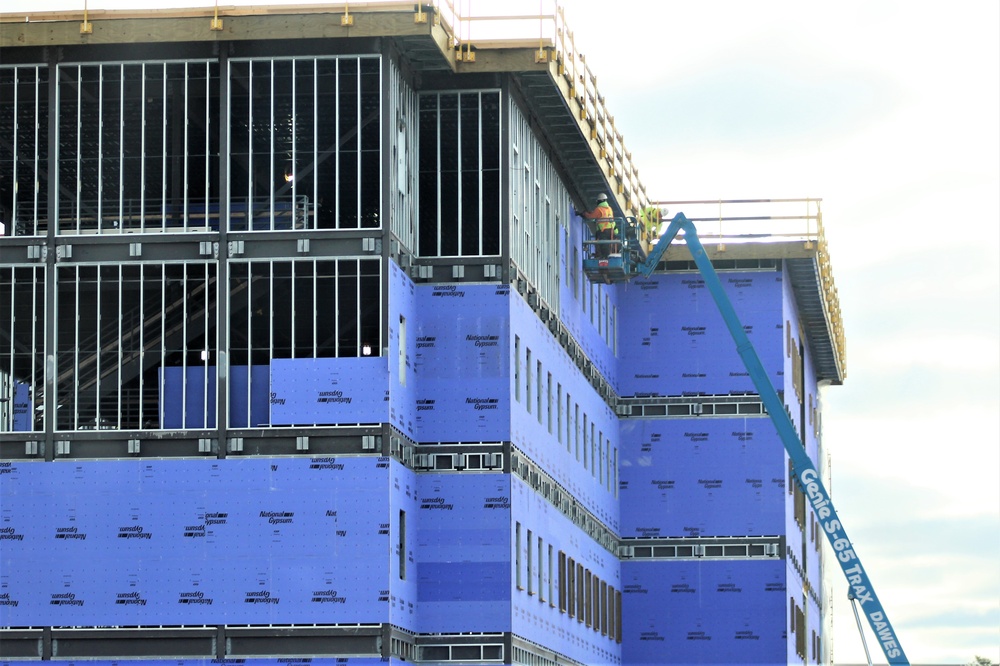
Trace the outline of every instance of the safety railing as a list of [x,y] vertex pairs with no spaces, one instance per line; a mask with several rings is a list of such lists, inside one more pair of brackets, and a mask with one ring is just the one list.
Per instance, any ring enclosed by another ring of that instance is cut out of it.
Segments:
[[535,47],[535,63],[555,63],[556,74],[564,79],[568,98],[576,103],[577,120],[585,127],[588,139],[596,143],[596,154],[615,193],[624,199],[622,203],[627,212],[634,214],[648,202],[645,188],[639,179],[638,170],[632,162],[632,157],[598,87],[597,77],[587,64],[585,55],[577,48],[573,31],[568,26],[565,8],[558,0],[510,0],[504,4],[504,14],[481,15],[472,13],[470,0],[435,0],[433,4],[445,30],[449,35],[460,62],[475,62],[475,51],[482,48],[497,48],[514,45]]
[[659,201],[650,203],[668,212],[662,216],[665,221],[680,211],[697,226],[700,239],[704,241],[750,242],[802,240],[806,242],[819,242],[822,198],[794,198],[788,199],[698,200],[678,201]]
[[842,369],[846,373],[846,339],[838,293],[834,279],[821,208],[822,198],[793,198],[789,199],[703,200],[651,202],[660,208],[664,221],[680,211],[697,226],[700,240],[722,249],[727,244],[801,241],[807,249],[814,250],[819,276],[819,288],[831,335]]

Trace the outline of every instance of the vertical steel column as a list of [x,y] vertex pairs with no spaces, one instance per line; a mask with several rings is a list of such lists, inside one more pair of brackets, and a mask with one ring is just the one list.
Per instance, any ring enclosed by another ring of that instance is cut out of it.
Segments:
[[511,270],[512,261],[511,252],[511,199],[510,184],[511,134],[512,110],[509,102],[510,94],[509,77],[504,77],[500,93],[499,106],[500,128],[499,185],[500,195],[500,247],[501,279],[503,283],[509,285],[512,279]]
[[[75,201],[75,228],[79,232],[81,225],[81,170],[82,132],[79,130],[82,124],[81,113],[81,109],[83,101],[82,89],[83,85],[82,80],[82,65],[76,65],[77,83],[77,90],[76,88],[77,100],[76,111],[77,115],[75,128],[77,128],[76,134],[75,175],[76,182],[74,183]],[[54,166],[58,169],[58,160]]]
[[319,92],[319,83],[318,58],[313,58],[312,63],[313,74],[312,79],[312,97],[313,113],[312,142],[313,146],[312,153],[312,160],[313,188],[311,205],[313,209],[312,222],[312,229],[319,229],[319,183],[320,179],[319,172],[319,110],[318,106]]
[[[210,385],[209,376],[210,361],[213,356],[213,351],[208,349],[210,316],[212,311],[210,300],[210,286],[212,281],[209,272],[210,264],[203,266],[204,276],[204,282],[202,312],[202,334],[203,340],[202,349],[199,355],[202,361],[203,383],[203,402],[202,406],[203,414],[202,418],[204,427],[208,428],[210,423],[208,406]],[[218,295],[218,273],[216,273],[216,290]],[[218,385],[218,377],[216,377],[216,390]],[[218,366],[216,366],[216,375],[218,375]],[[215,405],[218,406],[218,399]],[[184,348],[187,349],[187,343]]]
[[[456,162],[456,177],[455,188],[457,192],[456,219],[457,218],[455,254],[460,257],[463,253],[463,230],[464,226],[463,201],[465,194],[463,186],[463,140],[464,136],[462,118],[462,93],[455,93],[455,102],[456,146],[454,146]],[[439,170],[439,181],[442,177],[442,172]]]
[[334,357],[341,357],[340,340],[340,327],[341,321],[340,296],[340,267],[343,260],[339,258],[333,261],[333,287],[332,291],[334,295],[333,311],[337,314],[334,318]]
[[[189,86],[190,79],[189,68],[190,63],[184,62],[183,94],[182,98],[183,120],[183,127],[182,148],[180,152],[182,163],[182,174],[183,220],[185,230],[190,226],[189,187],[189,177],[190,173],[189,159],[190,125],[188,101],[190,97]],[[185,350],[187,339],[185,334]]]
[[[218,456],[225,459],[228,446],[223,444],[227,441],[229,394],[228,370],[231,334],[229,318],[231,281],[229,273],[228,251],[228,233],[230,221],[230,195],[229,178],[231,157],[229,147],[231,124],[230,120],[229,45],[223,42],[218,53],[219,73],[219,117],[217,125],[219,136],[219,152],[218,195],[219,199],[217,271],[216,278],[216,427],[219,444]],[[252,360],[248,349],[247,374],[248,394],[252,375]],[[248,427],[252,426],[249,416],[250,402],[248,397]],[[210,204],[206,190],[206,207]],[[249,298],[249,275],[247,289]]]
[[311,264],[312,276],[312,321],[312,351],[311,356],[315,359],[318,355],[318,319],[317,314],[319,311],[319,297],[318,290],[319,286],[318,275],[319,269],[317,260],[312,260]]
[[[211,136],[213,129],[221,134],[225,131],[223,125],[216,129],[211,122],[211,61],[207,60],[203,63],[205,70],[205,97],[204,120],[205,133],[204,150],[204,181],[203,185],[204,197],[204,225],[210,228],[211,163],[212,159],[211,150]],[[221,204],[217,210],[221,218]],[[221,161],[221,153],[218,159]]]
[[[247,60],[247,88],[248,92],[247,111],[247,183],[246,206],[244,213],[244,222],[250,229],[250,220],[255,192],[255,150],[253,130],[254,116],[254,72],[257,62],[253,60]],[[227,59],[225,76],[227,93],[231,95],[229,91],[230,67]],[[229,202],[229,191],[228,182],[226,182],[226,198]],[[227,105],[227,118],[229,117],[228,110],[232,103]],[[221,244],[223,239],[220,236],[220,248],[225,246]],[[227,138],[231,128],[227,128],[226,133]],[[232,160],[227,154],[227,163]]]
[[165,231],[167,224],[167,203],[169,163],[167,138],[168,134],[168,112],[170,108],[168,97],[168,69],[167,64],[163,62],[162,69],[161,103],[162,108],[160,133],[161,131],[161,179],[160,210],[161,229]]
[[[176,159],[178,155],[183,156],[185,152],[186,140],[185,133],[178,131],[169,134],[169,127],[183,127],[186,123],[186,106],[181,100],[186,99],[186,81],[179,82],[175,80],[167,81],[169,69],[165,69],[164,126],[164,170],[165,182],[164,187],[165,199],[168,191],[171,195],[170,203],[173,208],[169,213],[176,216],[178,201],[180,205],[181,226],[186,228],[187,223],[185,199],[178,198],[185,195],[183,184],[182,160]],[[168,95],[179,102],[171,105]],[[169,151],[166,142],[168,135],[170,139]],[[186,64],[183,72],[186,78]],[[169,123],[167,116],[168,112],[170,114]]]
[[[138,425],[140,429],[145,429],[146,418],[145,407],[145,347],[146,309],[145,304],[146,264],[138,264],[139,315],[136,319],[138,328],[138,348],[137,352],[138,372]],[[140,211],[140,224],[144,226],[144,212]],[[144,152],[142,152],[142,158],[144,163]]]
[[161,264],[159,268],[160,278],[160,316],[159,347],[160,355],[158,363],[159,372],[158,389],[160,398],[158,408],[160,429],[165,429],[166,399],[166,339],[167,335],[166,320],[167,296],[167,264]]
[[[392,92],[391,56],[388,47],[384,44],[379,58],[380,124],[380,162],[379,235],[381,239],[380,276],[380,334],[379,347],[375,354],[385,356],[389,364],[389,343],[391,327],[398,326],[397,341],[397,349],[405,350],[405,341],[400,336],[405,335],[404,327],[397,322],[390,320],[389,307],[391,284],[391,272],[390,268],[392,237],[391,229],[394,227],[392,199],[395,189],[388,185],[395,170],[395,162],[391,148],[397,125],[397,116],[391,112],[395,98]],[[389,434],[387,426],[383,431],[384,454],[389,454],[388,436]],[[386,389],[392,390],[391,382]],[[402,146],[397,146],[397,151],[402,150]],[[401,381],[406,376],[400,375]]]
[[[125,313],[124,296],[124,266],[119,262],[118,267],[118,292],[117,319],[118,335],[116,369],[117,380],[115,386],[117,398],[116,429],[121,430],[123,409],[122,399],[123,389],[122,383],[123,375],[122,367],[124,359],[123,338],[123,321]],[[119,222],[119,230],[123,222],[121,216]],[[99,406],[101,397],[98,393],[97,399]],[[139,311],[140,319],[143,313]]]
[[[9,176],[12,184],[12,192],[11,211],[9,223],[11,230],[3,232],[11,236],[16,234],[16,223],[19,213],[18,180],[19,176],[18,167],[20,160],[19,121],[18,123],[20,100],[20,67],[14,67],[13,72],[13,100],[13,130],[11,140],[11,152],[13,173]],[[37,126],[34,131],[37,140]],[[34,175],[37,181],[37,168]],[[13,392],[10,398],[13,402]]]
[[477,211],[477,217],[479,222],[477,255],[482,256],[485,252],[485,231],[483,223],[484,215],[484,199],[485,193],[483,177],[484,153],[483,149],[484,141],[484,128],[483,97],[482,93],[479,93],[479,103],[477,107],[477,121],[479,129],[477,145],[477,158],[478,162],[477,177],[478,202]]
[[[189,263],[185,261],[182,265],[181,282],[182,286],[181,297],[182,301],[180,310],[181,322],[181,343],[180,347],[181,361],[181,428],[188,429],[188,412],[187,408],[188,402],[188,358],[187,354],[188,328],[189,315],[188,310],[188,304],[190,291],[188,271]],[[207,428],[207,423],[202,425]]]
[[435,205],[435,214],[436,216],[435,227],[437,239],[434,255],[441,256],[442,252],[442,214],[441,210],[442,198],[442,164],[441,145],[442,141],[441,134],[442,129],[441,112],[441,94],[435,94],[435,120],[436,126],[435,130],[436,146],[435,160],[438,177],[436,178],[435,195],[436,200]]
[[[97,147],[97,202],[95,214],[97,234],[103,234],[103,199],[104,147],[103,124],[104,118],[103,114],[104,108],[104,65],[100,63],[97,67],[98,75],[98,115],[97,132],[98,136]],[[98,284],[101,277],[98,273]]]
[[333,82],[334,100],[333,125],[334,149],[333,170],[335,186],[333,200],[333,229],[340,229],[340,112],[340,58],[334,58],[334,75]]
[[[119,233],[124,233],[125,222],[124,209],[124,195],[125,191],[124,176],[126,165],[124,157],[125,143],[125,65],[121,63],[119,71],[119,144],[118,163],[119,167],[118,192],[118,213],[117,220]],[[119,409],[119,420],[121,417],[121,410]],[[119,385],[119,400],[121,394]]]
[[[290,229],[294,230],[296,226],[297,202],[297,184],[299,172],[296,140],[297,136],[297,97],[296,76],[298,59],[292,59],[290,63],[291,69],[291,151],[290,164],[286,165],[286,181],[290,184],[291,196],[291,209]],[[293,277],[293,291],[294,289],[294,263],[292,267]],[[294,350],[294,325],[293,327],[293,346]],[[294,318],[294,304],[292,312]]]
[[[356,164],[355,164],[357,183],[355,194],[355,228],[359,229],[363,228],[362,213],[362,189],[363,185],[362,154],[363,149],[362,142],[363,117],[362,94],[362,69],[361,64],[362,60],[360,57],[355,59],[356,75],[356,101],[355,120],[356,126],[354,132],[356,144]],[[360,281],[360,265],[359,267],[359,283]],[[360,337],[360,324],[359,326],[359,339]]]
[[[140,91],[142,102],[140,106],[140,124],[141,128],[140,145],[140,160],[139,173],[140,181],[139,204],[139,232],[146,232],[146,213],[145,209],[146,191],[146,157],[147,153],[146,142],[146,116],[147,110],[146,69],[147,63],[143,62],[140,66]],[[140,395],[141,393],[142,377],[143,373],[140,370]],[[140,269],[140,293],[143,281]],[[143,412],[140,404],[140,414]]]
[[47,193],[47,211],[48,219],[46,237],[44,331],[44,379],[43,402],[44,452],[46,461],[54,460],[54,424],[56,416],[55,381],[56,368],[55,353],[57,338],[56,319],[55,249],[55,237],[58,220],[57,200],[58,188],[58,149],[59,145],[58,128],[59,113],[57,56],[62,50],[52,49],[47,51],[50,74],[48,84],[49,110],[47,121],[48,131],[48,163],[46,167],[49,174]]
[[355,268],[354,284],[355,290],[355,311],[354,315],[355,327],[355,335],[354,356],[362,356],[362,312],[363,306],[361,289],[362,275],[362,263],[360,259],[353,260],[353,261]]
[[[273,231],[275,222],[275,200],[276,196],[275,185],[275,103],[275,74],[274,61],[272,57],[269,61],[269,154],[270,161],[269,170],[268,198],[270,215],[268,229]],[[253,231],[253,223],[251,215],[248,230]],[[272,274],[272,288],[273,286],[273,272]]]
[[297,261],[293,260],[289,262],[290,278],[289,277],[290,302],[290,330],[289,334],[290,342],[290,358],[297,358],[296,351],[297,347],[296,332],[296,312],[297,308],[296,299],[296,271]]

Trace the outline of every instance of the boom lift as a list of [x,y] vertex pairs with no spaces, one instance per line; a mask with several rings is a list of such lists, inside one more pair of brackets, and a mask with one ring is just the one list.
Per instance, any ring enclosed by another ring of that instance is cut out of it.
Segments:
[[697,234],[694,224],[679,212],[648,253],[643,250],[637,221],[633,218],[617,220],[620,238],[612,241],[586,241],[584,245],[588,255],[584,260],[584,273],[592,279],[609,283],[626,281],[640,275],[647,277],[653,273],[672,241],[680,232],[732,336],[739,354],[791,460],[794,476],[812,506],[835,553],[848,583],[851,597],[860,604],[870,627],[876,636],[889,664],[909,664],[895,632],[843,527],[830,497],[795,428],[747,335]]

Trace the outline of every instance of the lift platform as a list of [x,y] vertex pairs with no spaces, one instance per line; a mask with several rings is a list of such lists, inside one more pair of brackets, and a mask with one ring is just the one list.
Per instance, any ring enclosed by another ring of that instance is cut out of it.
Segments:
[[583,245],[584,258],[583,271],[591,280],[603,282],[608,284],[628,281],[640,274],[639,269],[647,260],[647,254],[641,241],[640,226],[638,220],[633,217],[614,218],[616,232],[613,240],[584,240]]

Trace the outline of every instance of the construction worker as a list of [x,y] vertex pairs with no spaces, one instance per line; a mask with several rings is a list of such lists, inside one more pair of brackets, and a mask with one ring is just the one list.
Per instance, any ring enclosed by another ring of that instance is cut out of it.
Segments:
[[[602,193],[597,196],[597,205],[593,210],[585,212],[578,212],[582,217],[595,221],[597,231],[595,237],[599,241],[611,241],[615,239],[615,230],[614,212],[610,205],[606,194]],[[607,258],[613,245],[609,243],[598,243],[596,247],[598,258]]]
[[640,218],[642,225],[642,240],[648,243],[653,243],[656,237],[663,218],[667,209],[661,209],[653,205],[649,205],[642,208],[640,212]]

